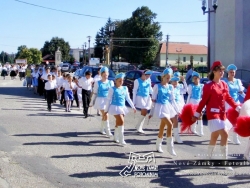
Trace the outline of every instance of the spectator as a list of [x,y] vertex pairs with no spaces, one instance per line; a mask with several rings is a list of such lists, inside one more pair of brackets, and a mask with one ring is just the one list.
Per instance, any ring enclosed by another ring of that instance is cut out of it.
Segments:
[[190,65],[188,65],[188,70],[186,75],[186,79],[187,85],[191,84],[192,83],[192,79],[193,67]]

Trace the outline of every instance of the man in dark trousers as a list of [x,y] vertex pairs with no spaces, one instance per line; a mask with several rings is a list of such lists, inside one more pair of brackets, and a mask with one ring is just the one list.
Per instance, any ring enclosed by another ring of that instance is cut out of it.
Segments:
[[82,95],[83,109],[83,113],[85,118],[89,117],[88,116],[88,110],[91,97],[92,85],[94,81],[92,77],[90,76],[92,75],[90,71],[88,71],[85,73],[85,77],[83,77],[80,79],[79,80],[79,84],[82,88]]

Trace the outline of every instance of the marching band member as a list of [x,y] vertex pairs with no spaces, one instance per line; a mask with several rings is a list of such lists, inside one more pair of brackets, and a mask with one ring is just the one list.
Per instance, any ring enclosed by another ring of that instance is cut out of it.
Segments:
[[179,99],[182,100],[184,104],[185,103],[184,98],[184,94],[186,94],[188,88],[187,83],[184,77],[180,75],[182,74],[180,72],[176,72],[172,75],[175,77],[178,77],[181,81],[183,83],[179,84],[181,83],[178,84],[183,85],[181,87],[183,88],[183,92],[181,94],[182,97]]
[[[174,88],[174,94],[176,105],[178,106],[178,110],[181,112],[185,104],[184,100],[184,96],[183,96],[187,91],[187,85],[185,80],[184,77],[181,76],[177,74],[175,74],[179,72],[177,72],[173,74],[177,76],[172,77],[170,81]],[[179,136],[179,131],[178,122],[176,122],[178,123],[173,125],[174,129],[175,141],[177,141],[179,143],[183,143]],[[180,78],[183,84],[184,83],[184,85],[182,84],[179,84]]]
[[[159,129],[159,132],[156,143],[156,148],[158,152],[162,153],[163,151],[161,147],[163,138],[164,130],[164,129],[167,124],[167,150],[171,155],[176,156],[176,154],[174,150],[174,146],[172,134],[173,124],[178,124],[177,115],[179,113],[180,113],[176,104],[174,97],[174,89],[172,85],[168,84],[170,80],[173,73],[172,69],[168,68],[163,71],[162,76],[161,83],[155,85],[153,89],[152,99],[153,103],[150,113],[149,118],[150,119],[153,115],[158,117],[162,120],[161,121]],[[175,133],[178,133],[178,128],[174,128]]]
[[[233,98],[229,95],[229,89],[226,83],[220,79],[224,76],[224,67],[220,61],[217,61],[212,64],[210,75],[209,76],[210,82],[204,85],[203,90],[202,98],[200,102],[192,119],[193,122],[197,121],[201,116],[201,112],[206,105],[206,110],[208,122],[208,127],[211,131],[211,135],[210,142],[208,148],[208,158],[211,159],[213,151],[217,141],[218,137],[221,136],[220,147],[221,152],[223,159],[227,159],[228,150],[227,143],[228,138],[228,134],[227,130],[230,130],[232,126],[230,122],[227,120],[226,116],[225,101],[234,109],[240,112],[240,106],[234,102]],[[233,168],[229,167],[231,171],[231,169]]]
[[[188,89],[188,95],[187,104],[191,104],[198,105],[200,101],[202,96],[202,92],[203,90],[204,84],[200,84],[200,76],[198,72],[193,71],[192,76],[193,83],[189,84]],[[198,120],[197,122],[194,123],[191,128],[193,133],[199,135],[199,136],[203,136],[204,135],[203,130],[203,126],[202,115]],[[198,133],[197,131],[196,133],[196,125],[198,121]]]
[[63,85],[65,99],[66,103],[66,107],[65,111],[67,112],[71,112],[71,102],[74,98],[73,95],[73,91],[76,87],[75,82],[74,84],[73,79],[71,75],[68,75],[67,78],[67,82],[64,82]]
[[54,89],[56,88],[56,84],[55,83],[52,79],[52,78],[51,74],[48,74],[47,77],[47,82],[45,83],[45,87],[44,89],[46,90],[47,98],[46,97],[48,107],[48,111],[51,111],[51,104],[53,103],[54,93]]
[[124,116],[128,113],[128,109],[125,105],[125,100],[130,104],[131,108],[133,108],[135,114],[136,110],[131,99],[130,98],[129,94],[128,89],[126,86],[122,86],[124,80],[125,74],[121,73],[120,73],[116,75],[115,80],[115,86],[110,88],[108,92],[107,101],[106,106],[104,111],[105,111],[104,115],[106,116],[107,113],[114,116],[116,120],[115,131],[114,138],[117,143],[118,139],[121,145],[126,145],[126,143],[124,140]]
[[151,107],[152,102],[151,101],[150,93],[152,93],[151,81],[149,79],[152,73],[152,71],[146,70],[142,73],[142,76],[134,81],[133,96],[133,102],[136,108],[137,108],[141,109],[141,115],[139,119],[137,125],[136,123],[136,128],[139,133],[144,133],[144,132],[142,128],[145,120],[145,116],[147,115],[148,111]]
[[[244,88],[240,79],[236,79],[235,76],[237,68],[234,64],[230,64],[227,68],[228,76],[229,77],[225,79],[225,81],[227,84],[229,89],[229,93],[230,95],[234,100],[237,104],[241,104],[240,103],[239,97],[241,93],[242,95],[245,88]],[[233,129],[232,128],[233,134],[233,143],[239,145],[240,143],[239,139],[238,138],[238,134],[235,133]],[[228,103],[226,103],[226,111],[228,111],[230,107]]]
[[[101,127],[100,131],[102,135],[107,134],[108,137],[112,136],[112,132],[111,134],[110,129],[109,123],[108,114],[104,115],[104,111],[106,106],[107,100],[108,92],[111,87],[114,87],[114,85],[113,81],[110,81],[108,80],[109,70],[107,67],[103,67],[100,69],[101,79],[102,80],[96,81],[95,80],[94,86],[93,93],[90,104],[90,107],[92,107],[94,103],[94,108],[101,111],[102,117]],[[106,134],[105,132],[106,130]]]
[[[100,69],[101,71],[101,67],[99,67],[98,70],[97,76],[96,74],[95,77],[92,79],[94,79],[94,83],[97,82],[102,79]],[[100,116],[100,113],[98,108],[97,111],[97,115]]]

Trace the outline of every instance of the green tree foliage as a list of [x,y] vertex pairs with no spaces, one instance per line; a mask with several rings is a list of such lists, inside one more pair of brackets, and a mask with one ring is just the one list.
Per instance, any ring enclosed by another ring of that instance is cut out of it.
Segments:
[[26,47],[27,48],[22,48],[20,52],[19,53],[19,57],[18,55],[17,59],[27,59],[28,64],[40,64],[42,61],[42,55],[41,51],[35,48],[30,48],[30,49]]
[[12,63],[13,61],[13,56],[12,56],[9,54],[3,51],[0,53],[0,62],[2,63],[6,63],[7,62]]
[[60,47],[60,50],[62,54],[62,61],[69,61],[70,59],[69,53],[70,49],[70,46],[68,42],[64,42],[66,41],[62,38],[54,37],[49,41],[45,41],[43,48],[41,49],[42,55],[43,58],[46,55],[51,54],[55,55],[56,50],[57,52],[58,47]]
[[115,33],[114,37],[125,38],[144,38],[140,40],[132,40],[114,41],[114,55],[118,53],[124,58],[128,61],[132,63],[140,63],[149,64],[153,62],[159,49],[159,42],[162,38],[162,33],[160,30],[160,24],[154,21],[156,18],[156,14],[151,11],[148,7],[143,6],[143,7],[137,9],[132,13],[132,17],[119,23]]
[[20,52],[24,49],[28,47],[26,45],[22,45],[18,47],[17,50],[16,59],[20,56]]

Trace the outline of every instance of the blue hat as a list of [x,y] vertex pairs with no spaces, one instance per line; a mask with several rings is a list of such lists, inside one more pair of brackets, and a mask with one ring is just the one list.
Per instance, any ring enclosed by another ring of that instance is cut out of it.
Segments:
[[192,76],[193,78],[195,76],[200,78],[200,74],[197,72],[193,71]]
[[162,72],[162,76],[166,75],[167,74],[173,75],[171,74],[173,74],[173,70],[171,68],[167,68]]
[[229,66],[228,64],[227,71],[234,70],[235,70],[236,72],[237,68],[234,64],[230,64]]
[[100,73],[107,72],[109,72],[109,69],[106,67],[104,66],[100,69]]
[[120,78],[124,78],[125,76],[125,74],[124,73],[120,73],[115,76],[115,80]]
[[173,76],[175,77],[172,77],[170,81],[172,82],[173,81],[179,81],[180,80],[179,77]]
[[150,70],[147,71],[143,74],[147,75],[151,75],[153,72]]
[[178,77],[180,77],[181,76],[180,72],[175,72],[173,76]]

